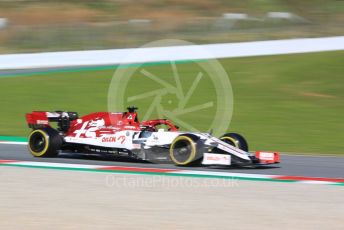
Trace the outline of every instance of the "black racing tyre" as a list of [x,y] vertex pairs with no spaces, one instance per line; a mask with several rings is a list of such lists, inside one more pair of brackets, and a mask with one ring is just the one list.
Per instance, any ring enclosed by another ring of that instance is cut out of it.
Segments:
[[37,129],[33,130],[30,134],[28,139],[29,139],[28,147],[31,154],[36,157],[55,157],[58,155],[58,151],[61,147],[63,141],[61,136],[59,135],[58,131],[50,127],[44,127],[46,128]]
[[189,166],[197,164],[201,159],[201,156],[199,156],[197,143],[198,137],[193,135],[181,135],[175,138],[175,139],[170,146],[169,152],[170,158],[173,163],[178,166]]
[[241,135],[237,133],[228,133],[219,138],[223,141],[227,143],[244,151],[248,152],[248,144],[244,137]]

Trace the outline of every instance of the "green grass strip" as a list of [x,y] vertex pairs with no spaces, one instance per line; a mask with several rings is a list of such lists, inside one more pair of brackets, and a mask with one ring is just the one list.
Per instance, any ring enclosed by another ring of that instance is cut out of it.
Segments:
[[6,141],[21,142],[27,142],[27,137],[23,137],[9,136],[0,136],[0,141]]

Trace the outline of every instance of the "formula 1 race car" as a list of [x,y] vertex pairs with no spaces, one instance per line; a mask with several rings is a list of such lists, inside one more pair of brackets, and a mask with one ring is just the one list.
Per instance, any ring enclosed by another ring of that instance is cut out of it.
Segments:
[[[279,163],[279,154],[270,152],[257,152],[255,155],[248,152],[248,145],[244,137],[236,133],[228,133],[219,138],[213,137],[210,133],[189,132],[179,131],[179,128],[170,121],[165,119],[150,120],[139,122],[136,107],[128,107],[126,112],[97,112],[89,114],[79,118],[77,112],[65,112],[61,111],[49,112],[35,111],[26,115],[26,119],[29,126],[32,130],[28,139],[28,148],[32,155],[36,157],[57,157],[59,150],[83,153],[92,153],[107,154],[120,157],[121,156],[154,162],[165,161],[171,161],[176,165],[180,166],[199,165],[220,165],[253,166],[257,165]],[[53,128],[50,122],[57,122],[57,127]],[[161,128],[165,126],[166,130]]]

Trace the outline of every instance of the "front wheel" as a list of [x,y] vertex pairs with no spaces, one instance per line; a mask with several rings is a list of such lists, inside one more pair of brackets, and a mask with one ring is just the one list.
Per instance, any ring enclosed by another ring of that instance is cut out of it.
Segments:
[[197,137],[189,135],[182,135],[177,137],[176,138],[172,143],[169,150],[170,156],[171,159],[174,164],[178,166],[186,166],[194,164],[202,158],[198,156],[197,145],[196,140],[197,142]]
[[58,155],[58,151],[61,147],[62,143],[62,138],[56,130],[52,128],[48,127],[45,128],[33,130],[30,134],[28,139],[29,139],[28,147],[31,154],[36,157],[55,157]]
[[248,143],[247,142],[243,136],[237,133],[229,133],[225,134],[219,139],[235,147],[247,152],[249,151],[248,147]]

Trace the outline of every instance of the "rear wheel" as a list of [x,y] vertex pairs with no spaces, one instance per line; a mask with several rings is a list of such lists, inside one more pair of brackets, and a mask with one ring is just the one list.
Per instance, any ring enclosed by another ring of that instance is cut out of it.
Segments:
[[197,143],[196,142],[198,138],[194,136],[188,135],[181,135],[176,138],[171,145],[169,150],[170,156],[171,159],[174,164],[180,166],[187,166],[195,164],[199,162],[201,158],[201,157],[198,156],[197,149]]
[[235,133],[228,133],[219,138],[223,141],[231,145],[244,151],[248,152],[248,144],[244,137],[242,135]]
[[58,151],[61,147],[62,143],[62,138],[56,130],[52,128],[48,127],[45,128],[33,130],[30,134],[28,139],[29,139],[28,147],[31,154],[36,157],[55,157],[58,155]]

